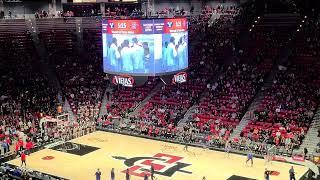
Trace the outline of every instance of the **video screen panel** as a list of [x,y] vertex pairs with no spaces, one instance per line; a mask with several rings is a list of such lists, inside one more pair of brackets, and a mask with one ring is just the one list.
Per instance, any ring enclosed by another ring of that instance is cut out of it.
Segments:
[[188,67],[188,41],[187,20],[184,18],[179,18],[175,19],[159,19],[137,20],[105,20],[102,25],[103,57],[103,66],[104,72],[114,74],[125,74],[141,76],[157,75],[168,74],[183,70]]

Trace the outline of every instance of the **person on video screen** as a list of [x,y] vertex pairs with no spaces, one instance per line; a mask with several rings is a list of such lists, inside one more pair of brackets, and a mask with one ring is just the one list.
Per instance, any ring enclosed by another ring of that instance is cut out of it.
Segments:
[[182,36],[179,40],[178,44],[177,53],[178,54],[177,57],[178,57],[179,69],[181,69],[185,67],[186,55],[186,50],[187,46],[185,41],[183,37]]
[[172,70],[173,69],[175,64],[175,60],[177,56],[177,52],[175,44],[175,38],[173,37],[170,38],[170,44],[169,42],[168,49],[167,62],[168,70]]
[[142,45],[142,44],[139,43],[137,38],[135,36],[132,40],[133,44],[132,46],[132,50],[134,53],[132,54],[133,66],[134,70],[139,71],[139,70],[143,70],[144,68],[144,49]]
[[122,65],[122,70],[128,72],[132,72],[133,70],[133,65],[131,55],[132,57],[132,50],[133,49],[129,48],[129,42],[128,40],[124,40],[122,44],[121,51],[120,55],[121,53]]
[[187,66],[188,58],[188,45],[187,41],[188,43],[188,39],[187,35],[184,35],[183,38],[184,42],[183,40],[185,48],[184,55],[185,62],[184,60],[185,64],[186,62],[185,66]]
[[167,63],[168,49],[168,43],[167,40],[164,44],[164,46],[162,50],[162,67],[165,71],[166,66],[167,68]]
[[120,54],[118,50],[117,44],[117,40],[116,38],[112,38],[112,43],[111,43],[108,51],[108,55],[107,56],[110,61],[110,65],[114,67],[117,67],[118,65],[118,59],[120,58]]
[[[148,42],[143,42],[144,53],[145,67],[149,67],[150,69],[150,57],[151,59],[150,55],[150,51],[149,47]],[[147,72],[151,70],[145,69],[145,72]]]

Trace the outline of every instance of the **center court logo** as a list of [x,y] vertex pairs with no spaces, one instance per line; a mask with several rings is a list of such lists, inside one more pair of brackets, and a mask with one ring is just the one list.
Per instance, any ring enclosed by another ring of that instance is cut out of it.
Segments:
[[[124,164],[128,167],[130,174],[131,175],[135,176],[142,177],[146,174],[150,175],[150,173],[149,173],[151,165],[153,165],[155,172],[155,174],[158,174],[164,176],[170,177],[176,173],[177,172],[185,173],[188,174],[192,174],[192,172],[184,170],[182,169],[189,166],[192,164],[189,164],[181,162],[183,158],[183,157],[176,156],[162,153],[159,153],[151,157],[139,157],[127,158],[115,156],[112,157],[119,160],[124,160]],[[126,169],[121,172],[126,173]]]
[[50,160],[54,159],[54,156],[46,156],[41,159],[43,160]]

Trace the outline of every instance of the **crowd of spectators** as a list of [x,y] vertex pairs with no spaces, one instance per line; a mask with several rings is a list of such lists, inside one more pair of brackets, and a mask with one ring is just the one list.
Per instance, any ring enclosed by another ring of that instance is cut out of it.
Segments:
[[251,141],[263,144],[273,145],[285,152],[292,152],[293,149],[299,148],[311,124],[316,108],[318,105],[319,92],[318,77],[319,72],[318,68],[319,64],[316,59],[318,51],[313,48],[318,43],[312,43],[310,36],[318,37],[314,27],[307,25],[303,33],[297,33],[293,48],[293,54],[290,58],[288,63],[284,66],[279,66],[279,71],[274,78],[271,87],[263,90],[265,95],[254,112],[252,119],[249,123],[243,130],[241,134],[241,139],[248,139]]
[[319,51],[320,47],[320,40],[319,42],[320,36],[320,18],[316,19],[309,19],[309,20],[305,22],[305,24],[303,28],[304,35],[305,36],[301,37],[301,41],[297,42],[296,47],[295,49],[294,47],[295,54],[299,54],[302,56],[308,56],[319,57],[320,55]]
[[[70,41],[56,38],[58,33],[50,32],[39,34],[40,39],[44,44],[49,54],[49,59],[54,68],[62,89],[63,95],[69,104],[75,121],[59,127],[49,125],[45,127],[39,124],[41,117],[50,116],[54,117],[63,112],[57,112],[58,102],[58,92],[56,88],[51,87],[47,76],[39,71],[40,67],[36,66],[38,57],[33,54],[34,48],[28,49],[31,40],[29,34],[22,35],[23,39],[13,39],[8,35],[0,40],[0,57],[7,60],[0,62],[0,93],[1,112],[0,121],[1,154],[22,149],[30,150],[35,144],[40,145],[48,141],[61,138],[68,140],[95,130],[95,124],[101,127],[153,137],[171,139],[181,142],[192,143],[205,143],[210,146],[223,147],[247,110],[258,91],[262,91],[264,95],[248,124],[242,131],[239,139],[233,139],[232,147],[239,150],[249,148],[253,149],[259,153],[264,152],[271,146],[282,147],[288,151],[301,145],[303,139],[310,126],[315,110],[318,104],[319,64],[314,57],[319,55],[318,49],[319,25],[313,26],[307,32],[306,42],[297,42],[293,57],[287,66],[282,66],[274,78],[271,88],[264,89],[263,85],[266,77],[270,72],[273,64],[279,53],[279,49],[282,44],[274,32],[270,33],[259,31],[252,33],[249,46],[243,49],[239,47],[239,30],[232,28],[232,20],[239,14],[240,8],[220,6],[216,7],[205,7],[202,12],[202,16],[190,20],[190,61],[190,67],[188,71],[188,81],[181,84],[167,84],[161,86],[140,109],[136,109],[160,82],[158,77],[149,78],[144,85],[131,88],[125,87],[111,87],[109,77],[104,74],[101,69],[102,65],[100,56],[101,44],[96,37],[99,32],[92,36],[90,31],[84,32],[83,44],[85,51],[80,53],[74,46],[74,37],[73,32],[65,31],[61,32],[61,37],[70,36]],[[107,9],[107,16],[126,16],[139,11],[116,7],[112,9]],[[215,14],[227,14],[227,20],[222,20],[220,16],[214,23],[210,22],[210,17]],[[106,108],[108,113],[99,117],[101,108]],[[107,107],[101,107],[103,98],[107,98]],[[224,66],[219,61],[231,58],[231,63],[224,62]],[[194,110],[190,119],[186,118],[190,109]],[[36,16],[45,17],[46,12],[41,12]],[[178,122],[185,121],[184,126],[178,126]],[[176,10],[169,9],[169,14]],[[66,51],[59,51],[70,46]],[[185,11],[181,8],[180,13]]]
[[[226,28],[224,25],[231,22],[220,21],[213,27],[208,27],[208,20],[201,18],[200,16],[198,20],[192,19],[190,21],[195,23],[190,25],[190,39],[198,43],[194,43],[189,49],[200,49],[200,51],[192,51],[189,56],[190,58],[188,76],[188,81],[185,83],[172,85],[168,84],[164,85],[152,96],[138,113],[131,116],[124,116],[119,122],[110,120],[110,118],[97,123],[103,127],[118,129],[154,137],[158,137],[179,139],[188,142],[197,142],[199,141],[190,127],[178,127],[178,122],[185,117],[184,116],[189,108],[199,103],[199,101],[206,91],[208,83],[210,82],[214,74],[220,73],[223,68],[217,61],[217,59],[221,59],[226,56],[234,49],[237,35],[237,30]],[[199,34],[200,31],[203,36],[193,36],[193,34]]]
[[226,5],[222,4],[216,4],[218,5],[214,6],[207,5],[202,8],[202,14],[212,14],[216,13],[221,14],[238,14],[239,7],[235,4]]
[[[317,88],[313,80],[317,71],[309,66],[316,63],[310,61],[308,65],[301,63],[307,59],[292,61],[288,68],[280,66],[280,69],[271,88],[265,89],[264,81],[271,71],[274,63],[279,56],[279,49],[285,45],[287,36],[282,33],[274,31],[270,32],[258,29],[250,34],[251,41],[247,48],[239,49],[237,39],[239,31],[225,28],[225,24],[231,22],[225,21],[217,21],[213,28],[209,26],[208,20],[200,17],[199,21],[195,21],[196,26],[189,27],[194,31],[205,34],[203,40],[198,39],[202,51],[197,51],[190,55],[191,68],[197,65],[209,65],[215,68],[218,58],[228,53],[238,57],[232,65],[219,67],[224,72],[215,79],[211,79],[209,74],[194,73],[199,71],[204,72],[201,68],[188,71],[191,76],[188,83],[183,85],[165,85],[154,95],[150,99],[140,111],[138,115],[123,118],[119,123],[108,120],[105,127],[158,138],[166,138],[180,141],[189,139],[185,142],[193,143],[206,142],[212,146],[223,147],[233,130],[246,112],[258,91],[264,92],[264,98],[252,115],[252,119],[240,135],[240,139],[236,138],[231,143],[234,148],[239,150],[250,149],[262,154],[274,145],[279,152],[291,154],[293,149],[300,146],[304,136],[310,126],[314,111],[317,106]],[[184,127],[178,127],[177,122],[182,119],[189,108],[194,105],[197,107],[191,120]],[[312,43],[312,39],[306,38],[309,45],[308,51],[310,55],[316,55],[316,42]],[[294,49],[296,55],[302,55],[301,49]],[[307,69],[310,76],[305,75]],[[205,97],[200,97],[204,91]],[[307,94],[314,94],[312,97]]]
[[[148,102],[140,112],[139,116],[143,121],[147,121],[152,122],[157,126],[166,127],[171,124],[171,126],[176,126],[179,120],[183,118],[183,116],[189,108],[199,100],[201,94],[205,88],[206,83],[211,76],[208,70],[203,66],[197,68],[189,71],[189,79],[186,83],[173,85],[169,85],[169,84],[162,86],[161,90],[154,94]],[[218,70],[216,68],[212,70]],[[216,72],[212,71],[210,72]]]
[[219,79],[211,84],[207,83],[208,94],[200,103],[197,112],[194,116],[194,121],[191,122],[197,127],[197,132],[211,134],[228,139],[233,130],[239,122],[246,111],[249,104],[250,104],[258,89],[262,84],[266,75],[270,70],[271,66],[270,62],[266,61],[256,67],[244,64],[229,66],[223,75],[220,75]]
[[39,11],[36,11],[35,13],[35,17],[36,19],[43,18],[47,18],[49,15],[47,11],[43,10]]
[[[177,127],[177,123],[181,120],[188,109],[199,100],[201,94],[206,87],[206,83],[211,76],[210,72],[219,72],[219,66],[207,69],[205,65],[203,64],[188,72],[190,77],[187,84],[171,85],[165,85],[151,97],[145,105],[140,109],[138,113],[132,116],[131,115],[123,116],[118,122],[111,118],[107,118],[104,120],[98,121],[98,125],[103,127],[122,130],[129,131],[133,133],[155,137],[172,138],[190,138],[190,134],[182,129]],[[183,137],[181,133],[184,133]]]
[[51,57],[55,64],[57,73],[63,89],[64,94],[67,99],[76,118],[81,117],[86,110],[81,109],[87,108],[91,111],[95,112],[95,117],[99,110],[95,110],[100,108],[103,95],[107,85],[105,75],[100,71],[99,71],[101,63],[98,57],[94,55],[88,53],[86,57],[81,57],[76,54],[56,54]]
[[40,10],[42,11],[36,11],[34,14],[36,19],[47,18],[62,17],[73,17],[75,16],[73,11],[57,11],[54,13],[50,13],[44,10]]
[[0,167],[0,178],[4,180],[16,179],[27,180],[35,180],[39,179],[52,180],[60,180],[61,178],[50,175],[40,172],[29,169],[22,167],[17,167],[7,164],[2,164]]
[[[263,56],[260,52],[263,48],[260,47],[260,51],[254,51],[254,62],[246,60],[253,57],[248,54],[251,49],[247,49],[243,52],[240,48],[238,56],[241,59],[239,64],[234,63],[230,66],[225,68],[225,73],[221,74],[218,78],[213,81],[207,83],[207,96],[201,100],[195,114],[193,115],[193,119],[186,125],[185,129],[190,129],[196,133],[205,134],[205,137],[210,139],[215,138],[216,142],[224,142],[229,139],[229,137],[233,130],[239,122],[246,111],[253,98],[263,83],[266,76],[270,71],[272,62],[267,56]],[[252,42],[256,45],[255,48],[259,46],[260,36],[253,36]],[[231,46],[235,43],[230,42]],[[232,51],[235,52],[234,46]],[[222,42],[218,41],[218,45]]]
[[41,10],[35,12],[35,18],[39,19],[40,18],[47,18],[52,17],[50,18],[57,17],[93,17],[97,16],[102,15],[108,17],[135,17],[144,15],[144,12],[141,11],[141,9],[136,7],[137,6],[126,5],[112,6],[114,5],[106,6],[105,13],[101,14],[100,9],[94,6],[88,5],[83,5],[85,6],[79,5],[71,5],[69,8],[69,6],[62,11],[56,11],[55,13],[51,13],[47,11],[43,10],[39,11]]
[[151,91],[159,81],[159,79],[157,78],[149,78],[145,84],[141,86],[130,88],[117,86],[112,93],[111,98],[109,102],[106,107],[109,113],[109,115],[116,116],[120,116],[118,115],[124,116],[129,113],[133,111],[139,104],[142,101],[151,93]]
[[[72,32],[66,31],[68,32],[55,32],[59,34],[53,33],[53,37],[59,36],[63,37],[66,33],[70,40],[64,38],[54,38],[52,41],[52,33],[42,33],[42,39],[50,54],[50,62],[55,67],[55,71],[61,86],[64,95],[70,106],[72,112],[71,117],[73,117],[74,123],[69,124],[65,127],[55,130],[55,132],[60,132],[65,139],[71,139],[93,131],[95,124],[95,120],[98,118],[104,94],[109,82],[109,79],[101,70],[102,63],[99,52],[101,52],[101,43],[95,42],[99,40],[96,38],[98,31],[91,32],[88,31],[84,32],[83,45],[85,51],[81,52],[74,45]],[[64,51],[62,47],[66,47]]]
[[[305,57],[309,58],[313,57],[317,68],[318,65],[319,67],[319,63],[315,60],[318,59],[320,55],[320,50],[319,52],[320,46],[319,42],[320,34],[320,15],[318,18],[312,19],[307,20],[303,29],[303,33],[307,35],[301,37],[300,41],[296,43],[300,46],[295,48],[295,53],[298,54],[298,53]],[[320,152],[320,143],[318,143],[317,146],[316,152]],[[318,137],[320,137],[320,128],[318,128]]]
[[[209,19],[212,17],[215,19],[222,19],[227,18],[231,20],[232,19],[239,14],[240,9],[239,8],[236,4],[224,5],[226,4],[218,4],[214,6],[208,5],[206,5],[202,7],[201,12],[199,12],[202,19]],[[172,7],[165,7],[155,12],[155,15],[160,16],[185,16],[185,15],[189,16],[193,16],[194,14],[194,6],[190,6],[190,10],[183,7],[174,8]]]
[[39,121],[41,116],[55,114],[58,103],[57,96],[57,90],[51,86],[47,77],[39,69],[36,62],[38,57],[33,52],[34,50],[31,45],[32,41],[29,33],[21,33],[19,34],[1,34],[0,53],[1,59],[5,59],[5,61],[1,61],[0,88],[0,105],[1,109],[0,122],[1,127],[0,131],[1,149],[1,154],[6,155],[11,153],[15,150],[15,146],[19,140],[25,142],[19,145],[26,147],[29,141],[35,143],[44,137],[39,136],[40,132]]
[[107,6],[105,12],[105,16],[109,17],[113,17],[115,16],[119,17],[138,16],[143,14],[140,9],[135,8],[137,7],[123,6]]
[[254,118],[244,130],[241,135],[257,142],[262,142],[279,146],[285,146],[287,150],[301,145],[303,138],[309,127],[313,117],[313,113],[317,104],[316,100],[317,96],[316,92],[317,87],[307,83],[309,78],[309,77],[300,76],[305,73],[305,69],[303,69],[303,73],[298,71],[294,67],[286,71],[282,71],[278,73],[273,82],[272,87],[266,90],[264,98],[257,109],[254,112]]
[[[81,98],[77,94],[73,97],[77,98],[77,109],[78,121],[75,123],[67,123],[61,126],[45,124],[45,125],[39,123],[41,118],[50,116],[55,117],[60,114],[64,113],[58,99],[58,91],[57,87],[53,87],[49,82],[49,78],[47,74],[42,73],[41,68],[43,68],[40,63],[35,49],[33,48],[30,34],[24,33],[12,35],[8,34],[5,35],[1,34],[0,42],[0,59],[5,59],[5,61],[0,61],[1,66],[0,83],[0,105],[1,109],[0,120],[0,144],[1,158],[14,157],[21,151],[25,151],[29,154],[33,148],[38,147],[61,138],[65,140],[71,139],[95,130],[95,124],[90,117],[97,117],[97,111],[93,103],[80,102]],[[14,168],[6,168],[2,167],[2,177],[11,176],[8,178],[24,176],[42,177],[42,174],[36,174],[32,172]],[[74,85],[64,80],[69,88]],[[74,89],[70,89],[70,94],[65,93],[70,97]],[[84,74],[89,78],[96,75]],[[85,93],[89,95],[88,90],[84,89]],[[96,101],[94,96],[90,102]],[[71,62],[70,68],[75,68]],[[79,87],[80,92],[85,87]],[[86,71],[90,72],[89,66]],[[82,97],[86,100],[90,98]],[[94,89],[93,92],[99,92]]]
[[[40,38],[44,43],[48,50],[51,62],[55,65],[59,80],[60,80],[65,98],[69,100],[75,117],[76,122],[71,124],[66,124],[61,127],[40,125],[40,119],[47,116],[55,117],[60,114],[63,114],[62,105],[58,101],[58,87],[52,87],[49,82],[48,75],[42,73],[43,66],[39,63],[39,59],[33,46],[30,34],[24,33],[12,35],[10,34],[1,35],[0,55],[2,59],[6,59],[6,61],[1,61],[1,92],[1,117],[1,154],[10,155],[18,150],[22,147],[26,150],[28,141],[35,145],[40,145],[62,137],[63,135],[65,139],[70,139],[93,131],[95,126],[94,119],[98,117],[99,108],[106,84],[104,81],[104,74],[98,70],[100,62],[96,55],[88,54],[81,59],[77,56],[67,55],[58,56],[56,51],[58,46],[67,42],[61,42],[59,38],[53,37],[57,34],[46,33],[42,33]],[[18,149],[14,147],[21,140],[24,142],[20,144]],[[70,46],[66,43],[65,47]]]

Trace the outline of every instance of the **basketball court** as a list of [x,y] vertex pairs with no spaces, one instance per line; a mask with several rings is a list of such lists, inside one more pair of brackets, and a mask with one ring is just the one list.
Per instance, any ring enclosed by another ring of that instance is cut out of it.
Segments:
[[[95,179],[95,173],[98,167],[102,172],[102,179],[109,179],[111,168],[115,168],[116,175],[116,179],[125,179],[125,170],[129,168],[132,180],[143,180],[143,175],[150,169],[150,165],[153,164],[156,172],[157,170],[156,178],[160,180],[201,180],[204,175],[207,180],[229,180],[264,179],[264,171],[266,167],[272,172],[271,180],[281,180],[288,179],[288,172],[292,164],[280,162],[273,162],[265,167],[265,161],[262,159],[255,158],[253,167],[245,165],[246,156],[231,154],[228,158],[225,153],[221,152],[201,149],[202,148],[189,147],[187,151],[183,150],[184,146],[170,143],[129,136],[106,132],[98,131],[64,143],[55,145],[49,148],[33,153],[27,157],[27,167],[38,171],[68,179],[77,180],[86,180]],[[306,167],[298,165],[293,165],[298,179],[307,171]],[[20,166],[20,158],[7,162],[10,164]]]

